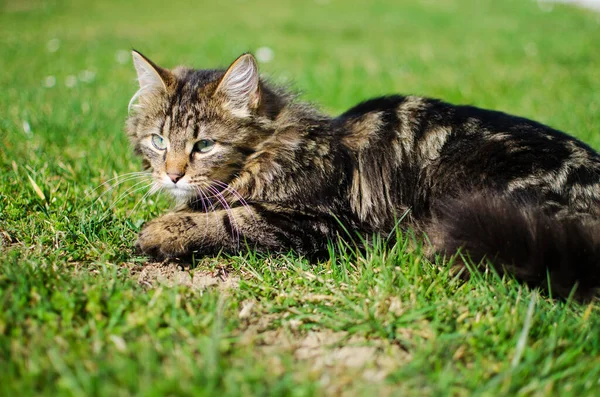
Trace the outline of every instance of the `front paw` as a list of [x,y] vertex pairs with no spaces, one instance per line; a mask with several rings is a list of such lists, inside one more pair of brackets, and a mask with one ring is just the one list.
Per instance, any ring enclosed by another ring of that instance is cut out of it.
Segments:
[[140,232],[136,244],[136,248],[142,253],[160,259],[182,257],[190,254],[188,232],[193,225],[189,225],[189,218],[187,223],[175,214],[170,214],[158,218],[146,223]]

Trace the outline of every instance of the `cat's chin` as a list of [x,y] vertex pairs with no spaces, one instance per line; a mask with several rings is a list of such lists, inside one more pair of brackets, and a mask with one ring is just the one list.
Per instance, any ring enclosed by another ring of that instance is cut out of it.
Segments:
[[193,190],[175,187],[170,187],[166,190],[178,201],[186,201],[194,197],[196,194]]

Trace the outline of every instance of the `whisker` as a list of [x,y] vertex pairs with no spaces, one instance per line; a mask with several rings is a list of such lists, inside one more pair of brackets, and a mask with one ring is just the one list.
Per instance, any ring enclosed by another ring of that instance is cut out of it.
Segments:
[[[105,196],[120,185],[126,182],[138,179],[146,178],[151,176],[151,174],[145,174],[143,175],[130,175],[123,177],[123,179],[110,186],[110,187],[94,200],[94,201],[90,206],[95,204]],[[95,191],[102,186],[110,182],[108,181],[94,189]],[[118,177],[110,179],[112,180],[116,179],[120,177]],[[88,197],[92,194],[91,193],[85,196]]]
[[229,185],[223,182],[218,180],[214,180],[213,182],[224,188],[224,189],[232,194],[237,198],[240,203],[246,210],[250,216],[250,217],[254,219],[255,217],[248,204],[244,198],[233,188]]
[[97,190],[106,185],[111,183],[112,181],[120,179],[124,180],[112,186],[115,186],[122,182],[126,180],[133,179],[137,177],[147,176],[151,176],[151,173],[146,171],[140,171],[142,172],[137,171],[139,172],[133,172],[122,174],[116,175],[115,177],[111,178],[97,186],[89,193],[85,196],[87,197],[93,193]]
[[[201,187],[199,186],[194,186],[194,187],[197,191],[200,197],[204,211],[207,215],[205,219],[206,220],[206,224],[204,230],[204,234],[203,238],[207,237],[208,229],[208,216],[209,212],[208,208],[204,199],[205,195]],[[211,206],[213,211],[210,212],[212,212],[215,219],[217,219],[214,206],[211,201],[207,198]]]
[[214,194],[217,199],[221,204],[225,210],[230,220],[232,231],[233,237],[236,238],[238,247],[239,247],[239,239],[240,237],[238,225],[232,210],[230,206],[223,195],[215,188],[209,185],[208,184],[207,189],[213,194]]
[[145,184],[144,186],[138,187],[140,185],[146,183],[146,181],[142,181],[135,184],[135,185],[128,189],[117,198],[109,207],[106,211],[111,211],[118,203],[124,199],[127,195],[136,193],[150,186],[153,183]]
[[205,196],[200,186],[194,186],[194,187],[198,193],[199,198],[194,201],[193,203],[195,203],[199,201],[201,202],[204,212],[208,214],[208,210],[205,199]]
[[[147,181],[140,181],[136,183],[131,187],[130,187],[124,192],[119,195],[116,200],[118,201],[121,197],[125,195],[132,189],[146,182]],[[102,197],[116,188],[116,185],[105,192],[94,201],[90,206],[90,208],[94,206],[95,204],[99,202],[103,203],[100,201]],[[110,205],[109,208],[111,208]]]
[[130,212],[128,216],[131,216],[135,211],[141,202],[142,202],[149,196],[161,190],[163,188],[155,182],[153,182],[150,188],[135,205],[134,207]]

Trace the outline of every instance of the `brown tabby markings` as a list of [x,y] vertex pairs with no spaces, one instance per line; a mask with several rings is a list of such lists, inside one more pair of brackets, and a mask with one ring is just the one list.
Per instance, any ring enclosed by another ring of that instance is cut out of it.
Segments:
[[545,284],[547,271],[552,276],[552,286],[565,295],[577,284],[581,297],[589,296],[600,284],[598,220],[600,205],[600,156],[586,145],[558,131],[526,119],[467,106],[454,106],[437,100],[410,96],[390,96],[364,102],[335,118],[325,116],[260,80],[255,60],[249,53],[241,56],[226,70],[162,69],[135,51],[133,56],[141,89],[135,96],[126,128],[138,154],[143,155],[145,168],[152,169],[156,184],[170,191],[179,200],[179,209],[147,223],[136,242],[142,252],[159,257],[181,257],[193,254],[208,255],[222,251],[234,253],[249,247],[265,252],[285,252],[289,250],[315,257],[327,253],[327,240],[379,233],[387,235],[407,212],[403,224],[430,235],[437,253],[452,253],[463,247],[475,261],[494,258],[499,270],[506,268],[528,283]]

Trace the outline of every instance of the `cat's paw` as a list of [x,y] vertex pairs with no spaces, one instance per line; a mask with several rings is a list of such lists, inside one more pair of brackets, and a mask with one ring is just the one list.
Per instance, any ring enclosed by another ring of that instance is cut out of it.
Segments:
[[184,219],[174,214],[169,214],[153,220],[145,224],[140,232],[136,243],[136,247],[139,252],[160,259],[182,257],[190,254],[189,249],[189,241],[186,233],[190,228],[189,222],[184,222]]

